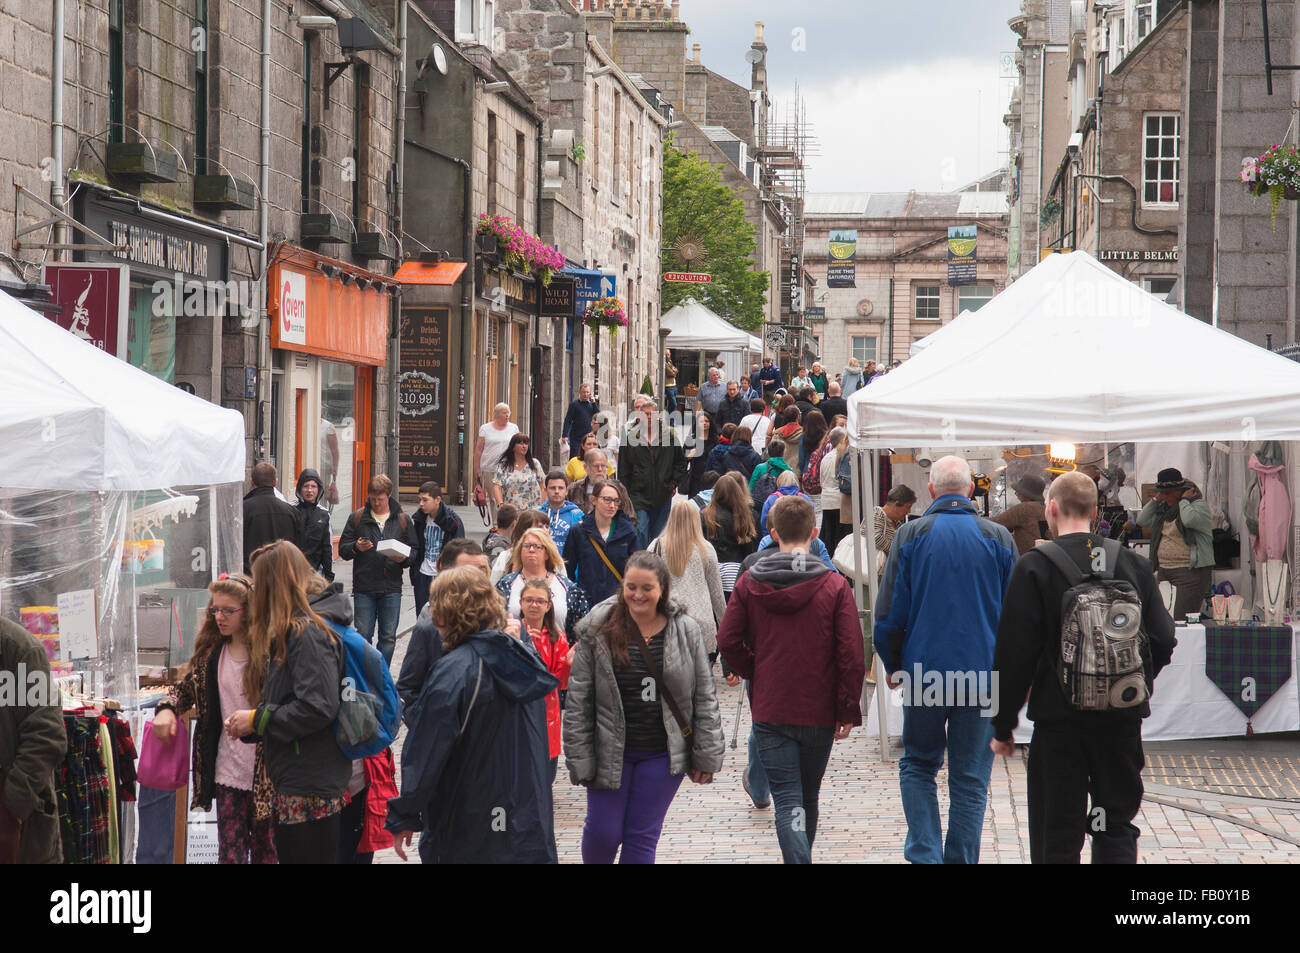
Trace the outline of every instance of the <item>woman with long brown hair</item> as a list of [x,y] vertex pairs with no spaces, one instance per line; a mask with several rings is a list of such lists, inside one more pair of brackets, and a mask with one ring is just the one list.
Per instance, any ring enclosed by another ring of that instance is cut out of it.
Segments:
[[729,599],[744,559],[756,551],[760,535],[754,520],[750,497],[746,483],[739,473],[733,472],[723,475],[714,486],[712,498],[701,514],[704,536],[714,547],[719,564],[719,570],[725,599]]
[[339,710],[344,666],[342,643],[311,605],[307,588],[315,573],[299,549],[283,539],[259,548],[250,558],[252,571],[250,701],[256,708],[236,711],[226,719],[226,728],[231,737],[262,742],[268,774],[275,789],[275,841],[280,863],[336,863],[345,793],[351,773],[351,762],[338,745],[332,724]]
[[803,416],[803,433],[799,443],[798,456],[798,470],[796,475],[801,477],[807,467],[809,459],[813,453],[821,448],[829,429],[828,424],[823,414],[819,411],[814,409]]
[[670,575],[663,559],[649,552],[637,552],[628,559],[622,584],[615,598],[595,607],[578,627],[579,639],[571,671],[563,730],[566,759],[572,782],[588,787],[582,850],[584,863],[612,863],[622,847],[620,863],[653,863],[666,813],[686,772],[698,784],[710,783],[723,761],[724,741],[712,676],[699,627],[670,596]]
[[209,584],[210,601],[185,672],[157,706],[152,728],[159,739],[169,744],[175,737],[178,718],[191,710],[197,711],[192,750],[191,810],[208,811],[216,798],[219,841],[219,864],[277,863],[273,835],[273,789],[264,764],[262,745],[244,745],[222,732],[223,721],[240,709],[247,709],[252,688],[253,654],[249,631],[249,609],[252,581],[243,574],[223,575]]
[[649,551],[664,557],[669,571],[673,598],[685,608],[688,615],[699,625],[711,666],[717,655],[717,628],[726,606],[719,569],[718,557],[714,548],[703,536],[699,511],[689,501],[679,501],[673,504],[663,533],[650,544]]

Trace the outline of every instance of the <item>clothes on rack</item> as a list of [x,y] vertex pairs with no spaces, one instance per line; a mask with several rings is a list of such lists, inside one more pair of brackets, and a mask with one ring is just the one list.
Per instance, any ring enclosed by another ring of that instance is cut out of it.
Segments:
[[108,771],[101,742],[100,715],[64,714],[64,723],[68,739],[68,751],[56,775],[56,793],[59,806],[64,862],[70,864],[106,864],[111,861],[109,819],[110,811],[115,811],[115,797],[110,789]]
[[136,789],[137,779],[135,763],[138,758],[138,753],[134,742],[130,725],[120,713],[112,712],[107,723],[112,742],[111,748],[116,779],[116,792],[119,803],[137,801]]

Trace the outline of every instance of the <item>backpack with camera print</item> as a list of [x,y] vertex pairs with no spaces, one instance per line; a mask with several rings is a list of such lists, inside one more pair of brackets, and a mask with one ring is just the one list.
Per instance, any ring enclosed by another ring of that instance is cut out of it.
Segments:
[[1143,660],[1149,655],[1142,619],[1143,603],[1135,588],[1125,580],[1116,578],[1114,573],[1121,549],[1117,540],[1103,539],[1099,548],[1092,549],[1092,572],[1084,572],[1058,542],[1048,542],[1037,548],[1066,578],[1070,585],[1062,600],[1062,620],[1056,669],[1069,706],[1079,711],[1106,711],[1130,709],[1142,704],[1149,696]]

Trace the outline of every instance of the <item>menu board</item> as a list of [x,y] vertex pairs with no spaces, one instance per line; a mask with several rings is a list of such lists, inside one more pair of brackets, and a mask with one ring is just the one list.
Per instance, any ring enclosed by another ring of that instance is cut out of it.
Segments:
[[448,408],[458,398],[450,392],[452,383],[449,379],[449,336],[450,310],[446,308],[404,309],[402,313],[400,347],[401,353],[398,389],[399,411],[399,482],[401,491],[414,493],[422,483],[432,480],[445,485],[447,444]]

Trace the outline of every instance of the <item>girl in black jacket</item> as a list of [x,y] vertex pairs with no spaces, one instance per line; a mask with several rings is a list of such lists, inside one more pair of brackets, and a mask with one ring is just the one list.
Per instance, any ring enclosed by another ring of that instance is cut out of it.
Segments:
[[250,601],[252,662],[267,665],[263,672],[254,673],[255,709],[237,711],[226,720],[226,731],[249,742],[262,739],[267,772],[275,789],[275,841],[280,863],[336,863],[342,810],[352,764],[337,745],[332,723],[338,713],[344,666],[342,645],[327,623],[310,605],[306,587],[314,572],[301,552],[290,543],[279,541],[260,548],[251,557],[254,587]]
[[716,549],[725,594],[728,600],[740,570],[740,565],[746,557],[756,551],[760,535],[754,521],[748,490],[741,474],[734,471],[719,478],[714,487],[710,502],[700,514],[705,537]]

